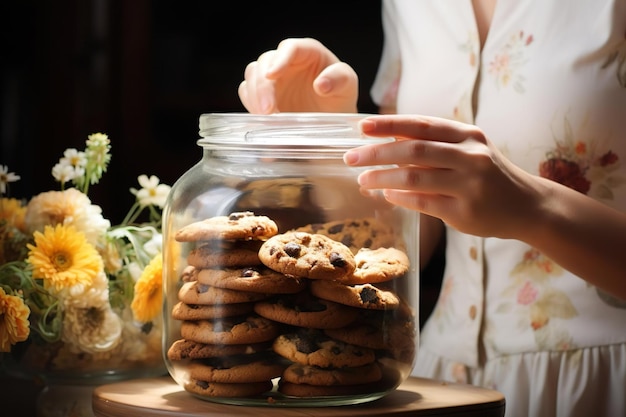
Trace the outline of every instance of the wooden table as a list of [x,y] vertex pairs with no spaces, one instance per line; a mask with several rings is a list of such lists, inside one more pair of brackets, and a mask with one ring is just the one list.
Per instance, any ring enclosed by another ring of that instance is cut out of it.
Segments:
[[430,416],[503,417],[505,409],[505,398],[500,392],[468,385],[444,383],[422,378],[409,378],[398,389],[379,400],[359,405],[303,408],[298,407],[246,406],[218,404],[196,398],[185,391],[169,377],[131,380],[104,385],[94,389],[92,405],[96,417],[163,417],[167,416],[188,417],[215,417],[227,415],[237,417],[295,417],[314,416],[318,417],[371,416],[385,417],[400,416]]

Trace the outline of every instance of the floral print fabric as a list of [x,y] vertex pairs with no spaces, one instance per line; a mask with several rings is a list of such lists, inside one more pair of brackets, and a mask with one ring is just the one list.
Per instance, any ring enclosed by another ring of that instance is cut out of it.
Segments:
[[[470,0],[404,1],[383,1],[385,40],[379,71],[370,93],[380,105],[396,105],[399,113],[420,113],[478,124],[511,161],[529,172],[556,181],[619,210],[626,211],[626,0],[572,0],[565,5],[557,0],[499,0],[486,42],[481,50]],[[556,390],[573,382],[558,380],[578,372],[579,384],[594,376],[612,382],[604,405],[626,415],[626,304],[599,291],[523,242],[470,236],[448,229],[445,275],[438,303],[423,330],[415,374],[494,387],[504,392],[519,408],[519,414],[507,407],[507,415],[531,415],[523,404],[557,397]],[[560,382],[544,387],[544,392],[522,391],[508,375],[529,371],[540,363],[546,378]],[[577,415],[573,408],[555,408],[546,402],[546,415]]]

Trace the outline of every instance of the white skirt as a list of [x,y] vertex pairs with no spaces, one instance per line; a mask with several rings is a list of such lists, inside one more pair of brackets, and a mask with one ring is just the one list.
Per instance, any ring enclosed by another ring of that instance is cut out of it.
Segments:
[[425,347],[420,347],[416,364],[412,374],[421,377],[459,383],[466,383],[499,391],[506,397],[506,417],[626,417],[626,344],[607,345],[560,352],[536,352],[508,355],[488,360],[483,368],[471,368],[459,363],[446,360]]

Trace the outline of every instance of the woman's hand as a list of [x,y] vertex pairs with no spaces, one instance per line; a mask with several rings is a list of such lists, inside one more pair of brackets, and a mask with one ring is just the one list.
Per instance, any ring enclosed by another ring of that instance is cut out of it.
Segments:
[[623,251],[626,246],[626,214],[572,189],[545,178],[529,174],[505,158],[477,127],[444,119],[421,116],[398,115],[394,116],[372,116],[361,121],[362,132],[372,136],[392,136],[398,138],[396,142],[365,146],[345,152],[344,160],[348,165],[361,166],[397,164],[397,167],[367,170],[359,176],[359,184],[365,189],[383,189],[388,201],[438,218],[462,232],[479,236],[521,240],[534,247],[563,267],[594,285],[626,301],[626,283],[624,277],[626,262]]
[[275,50],[268,51],[259,56],[257,60],[248,64],[238,91],[240,99],[247,110],[252,113],[266,114],[280,112],[341,112],[352,113],[357,111],[358,87],[358,76],[349,65],[339,60],[333,53],[317,40],[310,38],[290,38],[282,41]]
[[366,189],[384,189],[388,201],[441,219],[449,225],[463,232],[476,235],[509,238],[518,236],[520,220],[532,216],[541,199],[543,182],[515,166],[500,153],[477,127],[445,119],[421,116],[398,115],[394,116],[375,116],[363,120],[361,126],[363,133],[373,136],[394,136],[398,141],[379,145],[367,145],[347,152],[343,158],[347,164],[360,166],[396,164],[397,168],[368,170],[360,175],[359,184]]

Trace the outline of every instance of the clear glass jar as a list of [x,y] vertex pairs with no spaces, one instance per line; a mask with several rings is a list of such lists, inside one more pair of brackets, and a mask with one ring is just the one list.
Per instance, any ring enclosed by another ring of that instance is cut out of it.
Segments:
[[164,252],[164,349],[168,371],[176,382],[193,395],[209,401],[241,405],[296,406],[320,406],[357,404],[378,399],[395,389],[410,374],[417,348],[418,328],[418,214],[387,203],[380,192],[360,191],[356,176],[365,169],[346,166],[341,158],[348,149],[369,143],[388,142],[393,138],[363,138],[357,125],[363,114],[287,113],[264,116],[239,113],[203,114],[199,121],[203,158],[174,184],[164,210],[163,224]]

